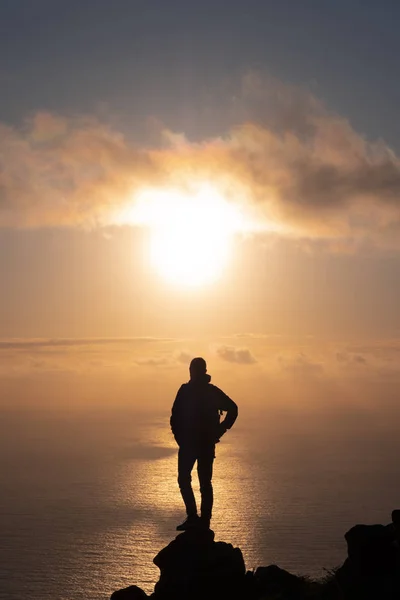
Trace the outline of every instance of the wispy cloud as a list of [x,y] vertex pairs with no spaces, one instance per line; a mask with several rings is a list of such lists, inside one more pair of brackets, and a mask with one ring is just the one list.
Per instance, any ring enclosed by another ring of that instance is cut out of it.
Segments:
[[157,342],[165,342],[176,341],[171,338],[141,337],[134,337],[130,338],[22,338],[0,339],[0,350],[36,350],[48,348],[62,348],[86,346],[132,345]]
[[346,366],[366,366],[368,361],[362,354],[353,354],[346,352],[339,352],[336,354],[336,358],[339,363]]
[[293,375],[308,376],[318,376],[324,374],[324,369],[321,363],[317,362],[308,356],[303,352],[299,352],[297,355],[288,357],[286,356],[278,356],[278,362],[282,370]]
[[191,361],[194,357],[195,356],[187,351],[179,351],[175,353],[175,357],[177,361],[178,362],[184,364],[189,365]]
[[142,357],[135,360],[134,363],[139,366],[145,366],[154,367],[165,366],[170,364],[170,359],[166,357]]
[[253,364],[257,362],[256,358],[253,355],[248,348],[238,348],[233,346],[221,345],[215,347],[215,351],[218,357],[228,362],[240,364],[247,365]]

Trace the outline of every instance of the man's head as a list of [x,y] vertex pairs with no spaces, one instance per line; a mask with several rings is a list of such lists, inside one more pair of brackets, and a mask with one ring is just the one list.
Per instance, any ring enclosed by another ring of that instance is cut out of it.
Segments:
[[190,373],[190,378],[193,379],[198,379],[202,377],[206,374],[207,370],[207,367],[206,362],[203,358],[199,357],[195,357],[197,358],[192,359],[189,369]]

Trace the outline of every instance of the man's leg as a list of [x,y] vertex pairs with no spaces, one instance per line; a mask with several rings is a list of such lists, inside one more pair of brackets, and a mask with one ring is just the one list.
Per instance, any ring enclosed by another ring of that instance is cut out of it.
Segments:
[[201,516],[205,524],[208,526],[212,516],[213,498],[212,478],[213,470],[213,463],[215,455],[215,446],[212,446],[201,451],[198,458],[198,466],[197,466],[201,495]]
[[196,502],[191,483],[192,478],[191,475],[192,470],[197,457],[195,452],[186,448],[179,448],[178,457],[178,482],[182,497],[185,504],[186,510],[188,517],[195,517],[197,514],[197,509]]

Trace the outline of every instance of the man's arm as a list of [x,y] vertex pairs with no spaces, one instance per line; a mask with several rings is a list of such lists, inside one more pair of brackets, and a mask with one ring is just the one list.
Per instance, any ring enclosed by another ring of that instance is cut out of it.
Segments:
[[170,420],[170,424],[172,432],[178,444],[179,444],[178,439],[180,437],[181,429],[181,412],[183,396],[183,386],[181,386],[178,391],[174,402],[172,408]]
[[220,389],[214,385],[217,395],[218,410],[221,410],[227,413],[224,419],[220,424],[220,429],[224,432],[232,427],[236,420],[238,415],[238,407],[236,403],[230,398]]

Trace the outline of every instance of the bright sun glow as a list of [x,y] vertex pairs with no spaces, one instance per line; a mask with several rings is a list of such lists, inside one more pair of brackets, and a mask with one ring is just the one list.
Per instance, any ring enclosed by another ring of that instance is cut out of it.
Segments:
[[196,193],[189,196],[173,190],[147,190],[142,192],[136,203],[131,216],[135,222],[150,226],[151,230],[151,260],[161,275],[172,283],[182,286],[199,286],[212,282],[220,276],[229,259],[233,234],[244,229],[242,214],[236,207],[229,203],[212,187],[204,186]]

